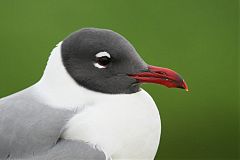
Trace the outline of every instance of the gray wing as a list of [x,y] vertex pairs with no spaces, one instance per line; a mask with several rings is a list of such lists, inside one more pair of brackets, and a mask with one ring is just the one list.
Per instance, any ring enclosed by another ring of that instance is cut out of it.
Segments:
[[62,140],[61,140],[52,148],[45,153],[41,155],[32,156],[32,157],[24,159],[17,159],[20,160],[106,160],[106,156],[105,156],[104,152],[101,151],[97,149],[94,149],[89,145],[85,143],[80,141]]
[[[59,143],[59,138],[67,122],[75,113],[67,110],[65,110],[52,108],[43,104],[39,102],[27,90],[6,98],[0,100],[0,159],[24,159],[30,157],[35,156],[40,159],[44,156],[37,156],[40,155],[45,154],[46,158],[55,156],[61,152],[65,153],[68,151],[76,152],[77,150],[74,146],[84,147],[78,149],[79,156],[84,156],[86,147],[83,143],[72,142],[66,141]],[[47,152],[50,150],[52,152]],[[94,154],[94,152],[90,154]]]

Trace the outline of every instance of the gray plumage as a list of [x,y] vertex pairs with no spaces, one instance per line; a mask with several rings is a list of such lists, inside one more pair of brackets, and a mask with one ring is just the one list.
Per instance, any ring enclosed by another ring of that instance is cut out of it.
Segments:
[[59,139],[62,132],[67,122],[75,113],[67,110],[52,108],[43,104],[36,100],[37,99],[33,94],[29,93],[29,89],[28,89],[6,98],[0,100],[0,159],[3,160],[7,159],[42,160],[52,160],[56,159],[58,160],[65,159],[63,160],[96,159],[101,160],[106,159],[104,153],[92,147],[85,142],[65,140]]
[[96,149],[95,150],[89,145],[83,142],[78,141],[64,140],[60,140],[54,147],[50,149],[46,152],[40,155],[36,155],[29,158],[23,159],[16,159],[19,160],[106,160],[106,158],[103,152]]

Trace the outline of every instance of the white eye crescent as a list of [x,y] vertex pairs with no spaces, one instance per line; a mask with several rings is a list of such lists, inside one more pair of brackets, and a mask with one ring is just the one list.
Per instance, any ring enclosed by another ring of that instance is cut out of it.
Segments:
[[98,68],[106,68],[106,66],[103,66],[97,63],[94,63],[94,66]]
[[111,58],[110,54],[109,53],[104,51],[105,52],[100,52],[96,54],[96,56],[97,58],[107,56],[105,57]]
[[100,69],[105,68],[106,68],[111,61],[111,57],[109,53],[105,52],[100,52],[95,55],[96,59],[96,62],[94,62],[94,66],[98,68],[102,68]]

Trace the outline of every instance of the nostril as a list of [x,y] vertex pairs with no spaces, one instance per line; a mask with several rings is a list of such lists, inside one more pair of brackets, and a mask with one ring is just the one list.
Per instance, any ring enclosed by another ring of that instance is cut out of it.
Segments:
[[163,75],[168,75],[164,72],[160,71],[161,72],[156,72]]

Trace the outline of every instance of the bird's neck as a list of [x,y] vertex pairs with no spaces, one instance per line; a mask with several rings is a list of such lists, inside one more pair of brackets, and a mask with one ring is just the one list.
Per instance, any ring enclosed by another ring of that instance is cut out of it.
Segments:
[[35,84],[32,88],[37,94],[35,94],[39,96],[37,98],[48,105],[53,106],[57,108],[61,108],[72,109],[79,106],[80,105],[86,105],[87,103],[91,103],[91,98],[89,98],[92,93],[92,91],[90,91],[78,85],[70,76],[67,72],[64,66],[62,61],[61,50],[61,41],[52,51],[43,75],[39,82]]
[[35,84],[32,88],[38,97],[37,98],[48,105],[53,106],[57,108],[74,109],[77,107],[87,106],[102,100],[102,99],[106,99],[120,95],[118,94],[107,94],[94,91],[85,88],[77,84],[69,74],[65,68],[62,61],[61,50],[61,41],[52,51],[47,64],[46,68],[42,77],[39,82]]

